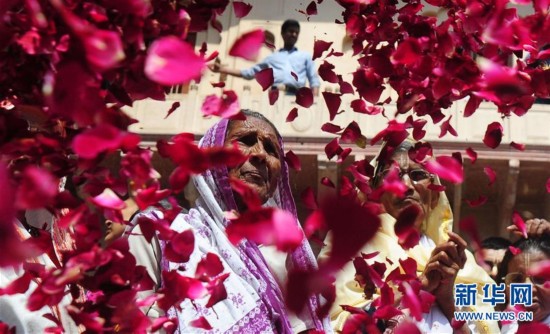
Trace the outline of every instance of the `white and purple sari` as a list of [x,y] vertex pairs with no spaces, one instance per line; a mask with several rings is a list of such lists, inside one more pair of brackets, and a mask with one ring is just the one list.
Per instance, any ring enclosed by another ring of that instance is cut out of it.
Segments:
[[[199,195],[196,205],[188,214],[180,214],[172,224],[172,229],[180,232],[191,228],[195,234],[195,246],[192,256],[183,269],[181,264],[169,262],[163,259],[162,266],[164,270],[175,270],[184,275],[193,276],[198,262],[208,253],[214,253],[219,256],[224,266],[224,272],[230,274],[224,283],[228,297],[211,307],[205,307],[208,297],[194,301],[186,300],[180,304],[182,310],[169,309],[169,316],[178,318],[180,333],[205,332],[205,330],[193,327],[188,323],[204,316],[213,329],[206,332],[219,333],[292,333],[310,329],[332,332],[328,318],[320,319],[316,313],[320,301],[318,296],[311,297],[307,307],[300,315],[289,314],[285,306],[282,290],[288,269],[294,268],[308,270],[317,268],[316,260],[306,239],[302,242],[301,246],[287,256],[263,256],[270,253],[269,247],[263,247],[245,239],[237,246],[232,245],[225,234],[225,229],[228,223],[224,212],[237,209],[229,182],[228,171],[226,167],[207,171],[193,179]],[[296,216],[296,209],[289,185],[288,168],[283,159],[281,174],[275,194],[264,205],[280,207]],[[222,120],[212,127],[201,140],[200,146],[204,148],[224,145],[228,121]],[[279,137],[279,143],[282,151],[282,141]]]

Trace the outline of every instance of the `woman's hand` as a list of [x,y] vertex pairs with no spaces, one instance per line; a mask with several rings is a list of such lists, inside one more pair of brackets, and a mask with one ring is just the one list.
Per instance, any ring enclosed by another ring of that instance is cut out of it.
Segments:
[[465,251],[467,244],[460,236],[454,233],[450,232],[448,241],[439,245],[434,249],[423,273],[420,277],[421,282],[424,290],[429,292],[434,295],[439,306],[448,319],[451,320],[454,312],[454,301],[453,290],[455,281],[459,271],[463,268],[466,262],[466,255]]
[[[536,218],[534,219],[530,219],[525,222],[527,235],[528,237],[533,238],[540,237],[544,235],[550,235],[550,223],[544,219],[540,219]],[[507,226],[508,231],[513,233],[519,236],[523,237],[523,233],[514,225]]]

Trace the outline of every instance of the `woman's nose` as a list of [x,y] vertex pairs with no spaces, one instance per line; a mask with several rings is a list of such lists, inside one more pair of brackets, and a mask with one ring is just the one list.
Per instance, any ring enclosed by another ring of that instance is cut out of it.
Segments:
[[255,145],[251,147],[251,151],[250,155],[253,157],[258,158],[262,160],[265,160],[267,156],[267,153],[261,141],[257,141]]
[[411,189],[414,189],[414,184],[410,177],[408,173],[404,173],[401,177],[401,179],[406,186]]

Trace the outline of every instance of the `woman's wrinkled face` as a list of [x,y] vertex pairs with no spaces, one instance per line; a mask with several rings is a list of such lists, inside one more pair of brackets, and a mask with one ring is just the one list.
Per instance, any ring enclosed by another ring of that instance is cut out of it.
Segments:
[[262,120],[255,117],[248,117],[245,121],[235,120],[231,121],[228,128],[225,141],[225,146],[230,147],[236,142],[240,150],[249,157],[245,162],[229,170],[229,176],[241,180],[257,192],[263,204],[273,195],[276,189],[278,180],[281,174],[281,150],[275,130],[269,124]]
[[532,305],[526,307],[527,311],[533,312],[533,321],[541,321],[550,315],[550,288],[545,288],[544,278],[531,278],[527,275],[529,268],[538,266],[540,262],[550,259],[549,257],[539,250],[529,249],[513,257],[511,261],[508,263],[506,280],[507,286],[507,292],[509,295],[509,284],[514,283],[523,283],[528,282],[533,284],[533,301]]
[[429,212],[430,208],[434,208],[439,199],[439,193],[431,190],[427,187],[432,183],[433,176],[429,173],[419,164],[409,159],[407,151],[399,151],[392,156],[392,162],[387,164],[380,172],[378,176],[381,182],[384,177],[394,168],[399,168],[399,174],[407,189],[403,197],[400,197],[391,192],[386,191],[381,197],[381,201],[387,213],[396,219],[403,209],[411,205],[418,205],[421,209],[421,214],[417,220],[417,228],[419,228],[424,216]]

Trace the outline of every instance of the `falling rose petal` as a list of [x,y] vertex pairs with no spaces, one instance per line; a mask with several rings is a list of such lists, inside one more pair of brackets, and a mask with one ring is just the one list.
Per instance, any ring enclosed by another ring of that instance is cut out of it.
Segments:
[[514,256],[520,254],[522,252],[521,249],[517,248],[513,246],[509,246],[508,248],[510,251]]
[[299,157],[293,152],[290,149],[285,155],[285,160],[290,168],[291,168],[297,171],[301,171],[301,165]]
[[391,57],[392,64],[398,64],[409,65],[413,64],[417,62],[421,55],[420,46],[417,39],[410,37],[398,45],[396,50]]
[[86,130],[75,137],[72,143],[72,148],[79,157],[87,159],[93,159],[99,154],[105,151],[112,151],[121,148],[126,148],[128,149],[134,147],[139,143],[140,139],[138,135],[125,132],[109,124],[104,123],[94,128]]
[[23,171],[21,180],[17,189],[15,201],[16,205],[19,209],[36,209],[49,206],[58,192],[58,181],[47,171],[34,166],[29,166]]
[[511,147],[515,149],[520,151],[524,151],[525,149],[525,144],[515,143],[517,142],[512,141],[510,144]]
[[550,193],[550,177],[546,182],[546,189],[547,193]]
[[321,40],[315,40],[314,45],[314,49],[312,59],[314,60],[322,56],[323,52],[329,49],[333,42],[328,42]]
[[380,226],[380,220],[377,213],[372,211],[372,209],[362,206],[355,201],[340,196],[336,197],[326,197],[319,206],[323,216],[324,222],[328,229],[332,231],[332,248],[327,262],[337,267],[341,266],[348,262],[350,258],[356,255],[366,242],[372,238]]
[[354,120],[348,124],[348,125],[344,130],[341,135],[341,143],[353,143],[362,148],[365,148],[367,143],[366,137],[362,134],[358,124]]
[[195,277],[200,279],[204,277],[204,278],[208,278],[216,276],[223,272],[223,264],[217,254],[211,253],[207,253],[205,257],[198,263],[195,273]]
[[307,7],[306,9],[306,13],[308,16],[317,15],[317,6],[315,2],[316,1],[312,1]]
[[465,107],[464,113],[464,117],[468,117],[472,115],[477,109],[481,103],[482,101],[482,99],[477,97],[473,95],[470,95],[470,97]]
[[125,57],[122,42],[120,38],[120,33],[112,31],[96,29],[92,29],[83,34],[80,36],[82,40],[88,62],[99,71],[105,71],[116,67]]
[[528,268],[528,274],[537,277],[545,278],[547,281],[550,280],[550,260],[543,260],[532,266]]
[[481,238],[478,231],[477,226],[476,220],[472,217],[464,217],[459,223],[459,228],[465,232],[470,238],[473,244],[473,249],[480,249],[481,247]]
[[341,146],[339,144],[338,138],[335,138],[325,146],[325,152],[329,160],[333,158],[335,155],[339,155],[341,154],[343,150]]
[[294,249],[300,245],[304,236],[300,228],[299,228],[293,215],[286,211],[280,209],[270,208],[263,208],[255,210],[249,210],[236,218],[232,219],[226,230],[227,236],[232,243],[236,245],[243,239],[251,240],[259,244],[268,245],[275,245],[279,251],[289,251]]
[[271,68],[266,68],[257,73],[255,76],[256,81],[260,84],[263,90],[264,91],[271,87],[273,84],[274,79],[273,74],[273,69]]
[[512,217],[512,221],[513,223],[518,229],[522,234],[524,238],[528,238],[526,227],[526,225],[524,221],[520,215],[516,212],[514,212]]
[[486,129],[485,135],[483,139],[483,143],[487,146],[494,149],[495,148],[499,146],[501,142],[503,134],[503,128],[501,124],[497,122],[493,122],[487,126],[487,131]]
[[244,17],[248,15],[251,10],[253,6],[247,3],[238,1],[233,1],[233,7],[235,15],[239,19]]
[[433,184],[428,185],[428,189],[435,191],[442,192],[440,191],[445,191],[446,187],[442,185],[438,185],[431,183]]
[[331,123],[326,123],[322,125],[321,129],[322,131],[334,134],[336,134],[343,130],[341,127]]
[[189,324],[191,327],[198,328],[206,330],[212,330],[213,328],[208,321],[204,316],[201,316],[201,317],[190,322]]
[[480,195],[477,199],[471,200],[465,200],[470,207],[477,207],[482,205],[486,203],[488,199],[489,198],[483,195]]
[[403,306],[409,309],[411,316],[418,321],[422,321],[422,311],[421,302],[418,295],[416,294],[414,290],[409,283],[405,282],[401,285],[405,289],[402,301]]
[[298,81],[298,77],[297,74],[292,71],[290,73],[292,77],[293,77],[295,81]]
[[450,116],[447,120],[442,123],[440,127],[441,131],[439,137],[440,139],[448,133],[456,137],[458,135],[456,131],[452,126],[450,123],[452,116]]
[[231,188],[238,194],[239,194],[242,199],[249,209],[258,209],[261,207],[262,203],[259,196],[257,192],[251,188],[248,184],[244,182],[239,179],[231,177],[230,182]]
[[149,79],[162,85],[168,86],[188,83],[189,81],[199,79],[206,66],[204,59],[197,55],[191,45],[174,36],[169,36],[155,40],[149,49],[145,63],[144,72]]
[[[277,89],[271,89],[268,93],[269,103],[270,105],[274,105],[277,100],[278,100],[279,96],[279,90]],[[294,108],[294,109],[298,110],[295,108]]]
[[472,164],[474,164],[476,161],[478,156],[477,152],[476,152],[470,147],[469,146],[466,150],[466,153],[470,159]]
[[358,100],[353,100],[350,104],[350,105],[354,112],[371,115],[375,115],[380,114],[383,110],[383,108],[379,106],[372,105],[368,105],[365,101],[361,99],[356,99]]
[[466,321],[464,320],[459,321],[454,318],[453,318],[451,322],[451,326],[453,329],[460,330],[466,323]]
[[323,177],[321,180],[321,184],[323,184],[323,185],[331,188],[335,188],[335,186],[333,182],[327,177]]
[[496,172],[490,167],[484,167],[484,172],[487,176],[489,180],[489,184],[487,185],[491,186],[493,185],[496,179]]
[[293,108],[288,114],[286,118],[286,122],[292,122],[298,115],[298,110],[297,108]]
[[229,52],[229,55],[242,58],[251,61],[255,61],[258,57],[261,46],[264,44],[264,29],[257,29],[250,32],[244,34],[239,37],[232,46]]
[[295,102],[299,105],[305,108],[308,108],[314,103],[313,94],[310,88],[307,87],[303,87],[299,89],[298,90],[296,94],[296,100]]
[[399,240],[399,244],[406,250],[411,248],[417,245],[420,239],[420,234],[416,231],[415,226],[416,221],[420,214],[421,208],[417,205],[409,205],[400,212],[397,218],[396,222],[394,226],[395,233]]
[[180,233],[175,233],[172,238],[172,239],[167,242],[164,252],[166,259],[172,262],[180,263],[184,263],[188,261],[194,248],[195,244],[194,234],[192,230],[186,230]]
[[166,291],[168,293],[163,293],[163,297],[157,303],[160,308],[164,310],[167,310],[179,301],[182,301],[187,298],[193,300],[204,297],[207,293],[207,289],[202,283],[202,282],[194,278],[182,276],[176,271],[162,271],[162,281],[164,285],[163,289],[158,292]]
[[456,184],[463,182],[464,174],[463,167],[457,160],[452,157],[446,156],[441,156],[433,160],[428,161],[425,165],[426,170],[437,175],[442,178]]
[[226,82],[220,82],[216,83],[211,83],[212,87],[217,88],[224,88],[226,84],[224,83]]
[[167,119],[176,109],[180,107],[181,103],[177,101],[175,102],[174,102],[164,118],[165,119]]
[[224,118],[234,119],[236,118],[240,119],[242,118],[240,106],[236,93],[231,90],[223,91],[221,98],[213,94],[206,97],[201,108],[201,112],[202,112],[204,116],[218,116]]
[[322,94],[328,109],[331,121],[334,120],[342,101],[341,100],[341,94],[337,94],[328,92],[323,92]]
[[307,187],[301,194],[301,198],[302,202],[306,207],[307,208],[313,210],[317,210],[318,206],[314,191],[311,187]]
[[324,81],[332,83],[338,83],[339,79],[336,73],[333,71],[335,67],[334,65],[326,61],[324,61],[319,67],[318,71],[319,75]]
[[126,208],[126,204],[115,192],[108,188],[106,188],[102,193],[96,196],[91,198],[90,201],[94,204],[98,206],[106,209],[119,210]]

